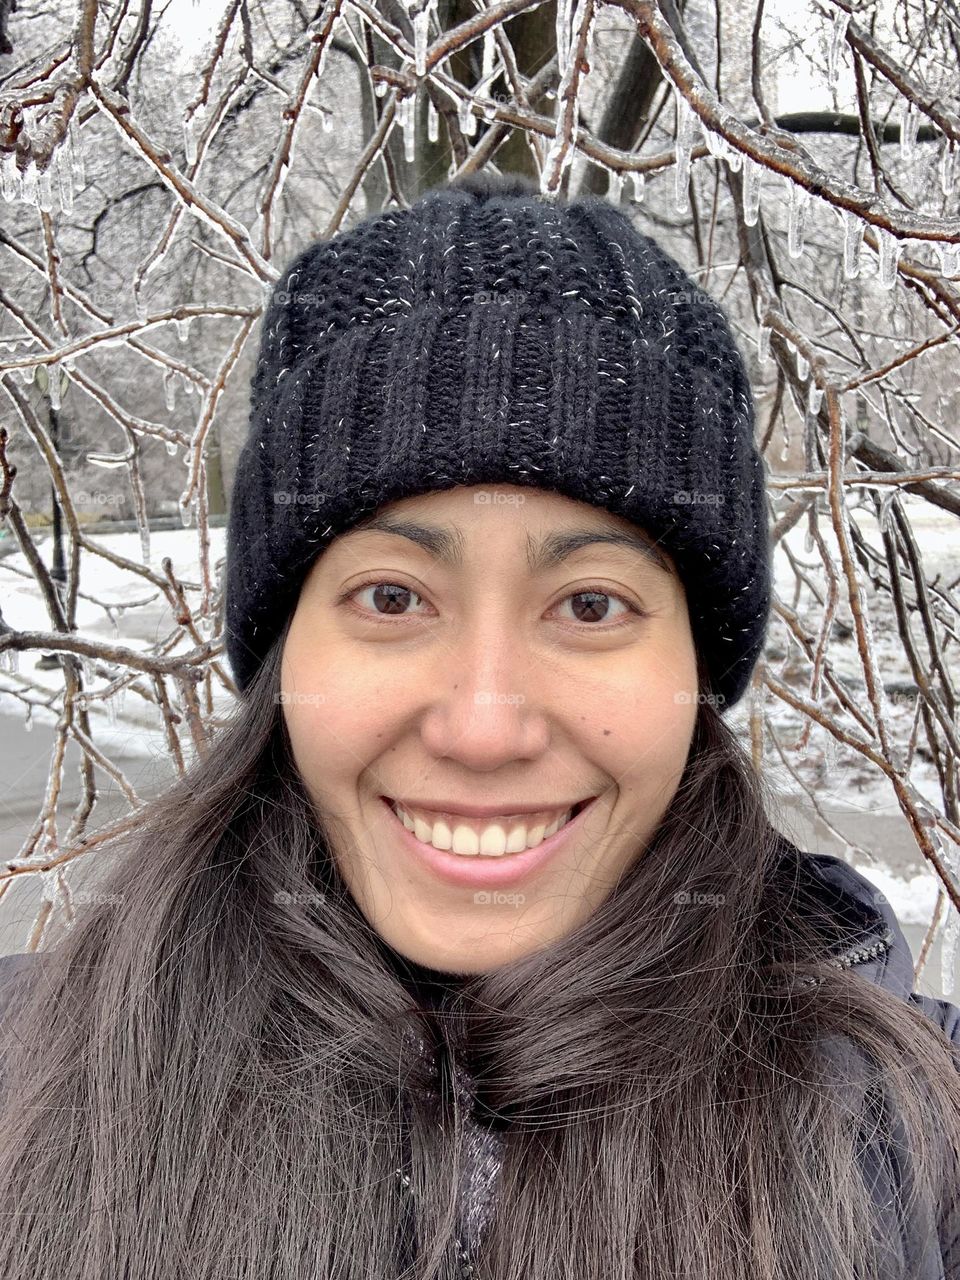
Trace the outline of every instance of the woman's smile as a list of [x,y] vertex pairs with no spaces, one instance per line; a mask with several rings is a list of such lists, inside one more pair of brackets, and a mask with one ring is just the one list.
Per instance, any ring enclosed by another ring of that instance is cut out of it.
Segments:
[[[381,796],[388,826],[405,850],[409,850],[415,860],[431,874],[451,885],[479,889],[513,886],[526,879],[542,867],[584,829],[581,819],[592,806],[592,800],[560,813],[546,826],[534,814],[535,825],[526,826],[522,821],[509,829],[495,823],[483,823],[479,836],[474,829],[478,824],[462,822],[451,830],[447,823],[426,824],[420,819],[420,830],[410,826],[411,818],[395,803]],[[490,836],[501,845],[516,831],[523,837],[524,847],[498,853],[480,847],[483,837]]]

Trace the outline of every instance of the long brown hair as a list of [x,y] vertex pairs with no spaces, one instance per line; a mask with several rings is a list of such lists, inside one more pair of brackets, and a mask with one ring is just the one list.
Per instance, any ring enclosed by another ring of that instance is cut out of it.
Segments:
[[[686,770],[662,826],[605,903],[572,935],[490,974],[462,976],[437,1008],[419,1007],[339,878],[322,817],[314,811],[292,760],[278,696],[281,637],[209,752],[148,809],[94,902],[48,948],[4,1041],[5,1105],[0,1121],[0,1197],[8,1226],[0,1236],[1,1280],[128,1280],[180,1276],[195,1280],[377,1280],[398,1275],[398,1243],[409,1211],[420,1248],[414,1275],[456,1277],[457,1192],[464,1162],[465,1117],[449,1074],[458,1059],[476,1079],[476,1111],[502,1135],[503,1161],[477,1274],[497,1280],[659,1280],[663,1277],[721,1280],[865,1280],[906,1274],[893,1205],[879,1227],[861,1157],[866,1144],[891,1142],[893,1114],[904,1124],[918,1205],[960,1184],[960,1083],[945,1035],[907,1002],[829,961],[825,952],[841,940],[836,919],[803,906],[767,811],[772,801],[733,732],[704,698]],[[411,1026],[427,1032],[436,1055],[417,1052]],[[395,1176],[406,1160],[409,1191]]]

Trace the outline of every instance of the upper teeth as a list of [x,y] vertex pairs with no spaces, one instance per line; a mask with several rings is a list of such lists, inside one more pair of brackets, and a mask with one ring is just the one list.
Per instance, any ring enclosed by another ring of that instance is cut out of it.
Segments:
[[397,802],[391,801],[394,811],[408,829],[414,832],[416,838],[440,850],[471,856],[480,854],[495,856],[518,852],[534,847],[553,834],[571,818],[572,809],[488,820],[474,820],[455,815],[434,815],[421,810],[407,810]]

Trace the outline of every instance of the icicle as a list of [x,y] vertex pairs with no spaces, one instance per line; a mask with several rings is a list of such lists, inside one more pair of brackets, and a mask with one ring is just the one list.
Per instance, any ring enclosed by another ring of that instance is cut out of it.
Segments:
[[6,202],[10,203],[21,198],[21,178],[16,165],[15,152],[3,152],[0,158],[0,183],[3,198]]
[[33,710],[32,704],[28,704],[26,710],[24,725],[24,730],[27,732],[31,732],[33,728],[32,710]]
[[279,199],[289,175],[290,167],[289,160],[285,159],[281,164],[273,191],[273,199],[276,203]]
[[941,261],[941,274],[948,277],[956,275],[960,269],[960,244],[941,242],[936,242]]
[[615,171],[610,171],[609,175],[608,190],[608,197],[609,201],[616,204],[620,203],[622,197],[623,177],[622,173]]
[[186,163],[190,166],[195,165],[197,158],[196,122],[194,116],[188,115],[183,118],[183,134]]
[[757,341],[757,347],[758,359],[760,363],[767,363],[770,359],[771,338],[772,330],[770,326],[761,323],[758,330]]
[[722,159],[726,156],[730,149],[728,142],[722,134],[710,129],[701,121],[701,129],[707,149],[711,156]]
[[892,289],[897,275],[897,266],[901,248],[899,240],[891,233],[882,228],[877,227],[877,234],[879,245],[879,258],[878,277],[880,285],[885,289]]
[[458,120],[461,132],[468,136],[472,136],[476,133],[477,125],[476,119],[471,108],[471,99],[465,98],[460,101],[458,108]]
[[178,340],[183,344],[187,343],[189,339],[189,332],[191,323],[193,316],[182,317],[175,319],[175,324]]
[[749,226],[755,225],[758,218],[762,170],[763,166],[759,164],[750,156],[745,156],[743,177],[744,221]]
[[21,366],[17,371],[21,379],[25,384],[29,384],[33,382],[35,377],[35,366]]
[[956,181],[956,171],[955,166],[956,154],[952,141],[945,138],[939,159],[939,177],[941,189],[944,195],[952,194]]
[[810,416],[816,416],[819,412],[823,397],[823,388],[817,385],[815,380],[811,379],[808,386],[807,411]]
[[150,531],[148,523],[139,526],[140,545],[141,553],[141,562],[145,565],[150,565]]
[[644,197],[645,177],[645,172],[638,170],[631,171],[631,178],[633,186],[633,199],[638,203],[642,202]]
[[568,73],[571,56],[571,50],[573,38],[572,31],[572,8],[573,0],[557,0],[557,4],[555,20],[555,44],[557,56],[557,68],[558,82],[562,84]]
[[75,188],[77,159],[75,153],[75,132],[73,126],[73,117],[71,116],[58,150],[58,154],[61,165],[68,171],[63,177],[69,180],[71,194]]
[[917,135],[920,121],[919,114],[912,99],[906,99],[901,103],[900,118],[901,122],[900,131],[900,155],[902,160],[908,163],[913,160],[915,152]]
[[780,454],[780,461],[785,462],[788,460],[790,447],[789,442],[789,438],[785,436],[782,448]]
[[176,386],[176,372],[171,369],[166,369],[163,375],[163,381],[166,407],[170,411],[175,410]]
[[815,541],[812,531],[808,525],[805,531],[804,540],[804,548],[805,554],[810,554],[814,551]]
[[321,128],[324,133],[330,133],[333,128],[333,112],[328,110],[323,110],[321,113]]
[[59,367],[55,366],[48,366],[48,391],[51,409],[59,411],[61,407],[61,401],[60,372]]
[[427,130],[428,140],[432,143],[437,143],[439,135],[439,116],[432,99],[429,99],[427,109]]
[[19,652],[13,649],[9,649],[3,654],[5,669],[12,674],[19,674]]
[[956,982],[956,969],[958,949],[958,939],[960,935],[960,913],[948,902],[946,909],[948,918],[942,937],[941,960],[941,984],[944,1000],[953,1001]]
[[72,211],[74,203],[74,194],[71,161],[66,148],[65,139],[56,150],[55,160],[60,208],[62,212],[67,213]]
[[45,212],[51,212],[53,208],[53,200],[52,177],[50,163],[41,171],[38,176],[37,202],[39,209]]
[[142,323],[146,321],[147,317],[147,307],[146,302],[139,289],[135,287],[134,292],[134,300],[135,312],[138,320]]
[[385,80],[377,80],[374,84],[374,90],[376,97],[383,98],[387,93],[389,86]]
[[789,184],[788,247],[789,256],[794,259],[798,259],[802,256],[804,227],[808,198],[808,192],[799,184],[786,179]]
[[426,74],[426,59],[429,34],[429,25],[431,13],[436,9],[436,0],[414,0],[405,4],[412,22],[414,37],[415,73],[419,78]]
[[189,502],[185,505],[180,504],[180,512],[181,522],[184,527],[189,527],[192,522],[192,511]]
[[496,50],[494,30],[489,28],[485,31],[483,39],[481,73],[481,83],[487,84],[493,70]]
[[396,120],[403,133],[405,159],[408,163],[414,161],[416,140],[415,127],[415,97],[411,94],[399,100],[396,109]]
[[173,440],[167,440],[165,443],[167,453],[171,456],[175,456],[177,448],[177,443]]
[[694,136],[698,121],[696,116],[683,94],[675,89],[674,94],[677,116],[675,151],[675,204],[678,211],[684,212],[689,210],[688,189],[690,170],[690,154],[692,149]]
[[32,158],[23,173],[20,197],[25,203],[36,205],[38,196],[38,176],[35,162]]
[[724,157],[727,162],[730,172],[738,172],[742,169],[743,155],[740,151],[733,147],[728,147],[727,151]]
[[802,382],[806,380],[809,372],[809,364],[807,360],[798,349],[795,358],[796,368],[798,379]]
[[831,89],[835,88],[838,79],[840,63],[840,55],[845,41],[850,15],[848,11],[838,8],[833,12],[833,28],[828,58],[827,75],[828,85]]
[[71,115],[66,138],[69,148],[69,153],[71,164],[71,174],[74,192],[83,187],[85,183],[85,166],[84,157],[75,115]]
[[844,225],[844,276],[848,281],[859,277],[861,251],[866,223],[850,210],[843,210],[842,214]]

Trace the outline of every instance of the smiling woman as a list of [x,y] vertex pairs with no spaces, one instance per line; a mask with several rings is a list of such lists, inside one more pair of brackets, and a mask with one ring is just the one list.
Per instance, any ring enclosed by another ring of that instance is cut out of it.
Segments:
[[[440,970],[477,973],[506,964],[570,933],[592,914],[648,843],[676,792],[686,762],[697,713],[697,665],[684,591],[667,555],[623,521],[556,493],[513,487],[460,486],[392,503],[387,517],[338,538],[314,563],[303,584],[284,646],[281,674],[284,713],[295,762],[312,800],[331,827],[339,870],[371,925],[405,956]],[[580,802],[593,798],[587,812],[558,828]],[[478,892],[513,889],[486,902],[477,910]],[[383,798],[403,807],[407,824]]]
[[545,200],[525,184],[472,178],[306,248],[284,271],[267,311],[230,511],[223,639],[242,696],[211,749],[143,813],[95,900],[46,954],[7,959],[0,1133],[0,1280],[400,1280],[660,1280],[941,1280],[960,1275],[960,1009],[913,992],[913,961],[895,916],[871,883],[840,860],[801,851],[773,827],[775,799],[724,715],[746,692],[762,648],[771,599],[767,507],[748,380],[725,315],[659,246],[603,200]]

